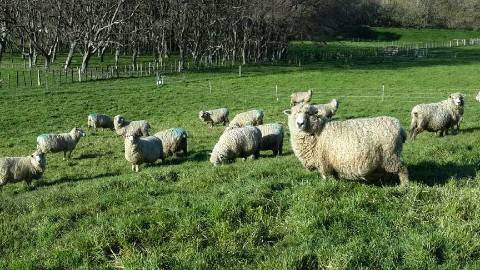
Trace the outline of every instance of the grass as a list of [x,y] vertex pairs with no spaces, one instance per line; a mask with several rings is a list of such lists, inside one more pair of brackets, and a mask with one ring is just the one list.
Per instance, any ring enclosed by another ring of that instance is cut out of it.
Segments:
[[[243,78],[227,70],[214,73],[191,73],[167,78],[167,86],[156,88],[153,77],[79,83],[43,88],[0,88],[0,156],[26,155],[34,151],[36,135],[46,132],[66,132],[76,125],[85,127],[87,114],[94,111],[114,115],[121,112],[129,119],[148,119],[155,131],[172,127],[185,127],[189,133],[189,156],[183,159],[169,159],[165,164],[143,167],[139,174],[132,173],[123,156],[123,141],[109,131],[90,132],[80,142],[70,161],[62,161],[62,154],[50,154],[44,180],[36,183],[34,188],[26,188],[23,183],[5,185],[0,193],[0,269],[56,268],[110,269],[115,268],[139,269],[232,268],[238,269],[395,268],[413,269],[438,268],[478,268],[480,263],[480,178],[476,173],[480,169],[479,118],[480,108],[474,100],[478,85],[479,47],[471,47],[460,51],[470,58],[440,58],[398,62],[393,61],[351,63],[347,65],[324,63],[299,67],[273,66],[245,67]],[[391,183],[368,184],[361,182],[331,179],[323,180],[317,173],[306,171],[292,153],[287,135],[284,156],[274,158],[265,152],[258,161],[246,160],[215,168],[208,161],[208,153],[222,132],[222,127],[209,128],[196,118],[200,109],[227,106],[233,114],[251,108],[260,108],[266,111],[265,122],[287,122],[281,111],[288,107],[291,90],[314,88],[314,102],[325,102],[332,98],[341,100],[337,119],[383,115],[398,117],[404,127],[408,127],[410,111],[414,104],[442,100],[451,92],[462,91],[468,95],[461,134],[439,138],[430,133],[421,133],[416,142],[406,141],[403,158],[411,173],[411,185],[403,189]],[[386,88],[384,102],[380,96],[382,84]],[[275,85],[278,85],[279,101],[275,99]]]

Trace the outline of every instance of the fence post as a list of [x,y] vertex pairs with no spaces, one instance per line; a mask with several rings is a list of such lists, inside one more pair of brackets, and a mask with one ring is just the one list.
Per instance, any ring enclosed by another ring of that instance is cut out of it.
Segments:
[[41,86],[40,74],[40,70],[38,68],[37,71],[37,82],[38,86]]
[[238,76],[241,77],[242,75],[242,65],[239,65],[239,67]]
[[212,88],[210,80],[209,82],[209,87],[210,95],[212,92]]
[[278,92],[278,85],[275,86],[276,101],[278,102],[279,101]]
[[81,82],[82,81],[81,74],[81,70],[82,69],[78,68],[78,82]]
[[383,86],[382,84],[382,102],[384,102],[385,88],[384,84]]

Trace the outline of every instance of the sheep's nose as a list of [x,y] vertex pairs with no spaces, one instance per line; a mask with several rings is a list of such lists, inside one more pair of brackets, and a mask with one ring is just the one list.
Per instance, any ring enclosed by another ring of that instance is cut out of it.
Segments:
[[297,121],[296,122],[298,127],[301,128],[305,125],[305,121],[302,119],[297,119]]

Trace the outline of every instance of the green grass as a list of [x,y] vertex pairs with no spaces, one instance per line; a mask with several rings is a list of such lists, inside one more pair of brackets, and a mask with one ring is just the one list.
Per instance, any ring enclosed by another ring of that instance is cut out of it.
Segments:
[[[36,182],[34,188],[26,188],[23,183],[5,185],[0,193],[0,269],[56,268],[110,269],[115,268],[139,269],[232,268],[238,269],[395,268],[414,269],[437,268],[478,268],[480,264],[480,177],[476,175],[480,165],[480,105],[474,101],[480,66],[480,47],[460,50],[466,57],[425,59],[417,61],[352,62],[347,65],[328,63],[298,67],[270,66],[245,67],[243,78],[227,70],[214,73],[191,73],[167,78],[167,85],[157,89],[152,78],[127,79],[79,83],[43,88],[0,88],[0,156],[27,155],[35,149],[36,135],[47,132],[65,132],[76,126],[85,127],[87,113],[123,114],[129,119],[148,119],[155,131],[173,127],[185,127],[189,133],[189,156],[184,159],[169,159],[165,164],[143,167],[139,174],[131,173],[129,163],[123,158],[123,141],[109,131],[90,132],[80,142],[70,161],[62,161],[62,154],[49,154],[44,181]],[[430,133],[422,133],[415,142],[407,141],[402,156],[410,171],[411,183],[406,189],[392,183],[366,184],[362,182],[328,179],[324,181],[317,173],[306,171],[292,153],[287,135],[284,156],[273,158],[265,152],[259,160],[240,161],[216,168],[208,162],[208,155],[222,131],[222,127],[209,128],[196,118],[200,109],[227,106],[233,114],[251,108],[264,109],[266,122],[287,122],[281,110],[287,109],[291,90],[314,88],[314,102],[325,102],[332,98],[340,99],[339,119],[383,115],[398,117],[404,127],[408,127],[410,111],[414,104],[442,100],[451,92],[460,91],[468,94],[461,134],[439,138]],[[380,97],[382,84],[386,89],[384,102]],[[279,102],[275,97],[275,85],[278,85]],[[209,80],[213,90],[209,94]]]

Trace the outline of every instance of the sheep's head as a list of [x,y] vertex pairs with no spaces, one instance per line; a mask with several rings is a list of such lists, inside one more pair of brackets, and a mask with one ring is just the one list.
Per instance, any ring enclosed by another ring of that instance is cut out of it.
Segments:
[[209,159],[211,163],[215,166],[219,166],[222,162],[222,158],[218,153],[216,154],[209,153],[210,157],[210,159]]
[[336,99],[332,99],[330,102],[331,105],[336,109],[338,109],[339,103]]
[[464,106],[464,95],[462,93],[458,93],[459,92],[451,94],[450,94],[449,98],[455,106]]
[[76,137],[76,138],[85,137],[86,135],[86,133],[81,129],[77,127],[76,127],[72,129],[70,133]]
[[114,118],[114,125],[115,127],[119,127],[123,126],[124,122],[125,122],[125,118],[121,115],[116,115]]
[[124,136],[125,140],[126,140],[133,144],[134,143],[138,142],[138,141],[140,137],[137,133],[129,133]]
[[200,111],[199,114],[199,119],[205,121],[209,120],[211,115],[209,112],[205,111]]
[[316,132],[320,126],[322,126],[325,120],[321,117],[317,117],[318,109],[314,106],[308,104],[302,103],[304,104],[299,104],[293,107],[289,110],[285,110],[284,114],[288,115],[288,124],[291,132],[303,132],[307,133],[312,134]]
[[46,154],[41,151],[37,150],[30,156],[33,167],[34,166],[37,168],[44,168],[46,164]]

